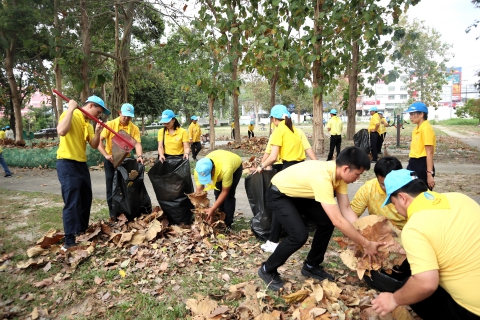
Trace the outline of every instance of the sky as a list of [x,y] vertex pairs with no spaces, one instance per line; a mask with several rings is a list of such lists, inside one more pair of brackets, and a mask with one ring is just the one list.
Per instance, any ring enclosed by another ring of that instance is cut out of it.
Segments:
[[435,29],[442,35],[441,40],[442,42],[454,45],[451,50],[456,56],[450,60],[449,66],[454,67],[462,67],[462,84],[471,84],[479,79],[474,72],[480,70],[480,39],[475,40],[475,38],[480,36],[480,24],[477,28],[473,28],[468,34],[464,31],[473,23],[475,19],[480,19],[480,8],[475,8],[473,4],[468,0],[422,0],[415,6],[411,6],[407,12],[408,20],[412,22],[413,18],[425,21],[426,25]]

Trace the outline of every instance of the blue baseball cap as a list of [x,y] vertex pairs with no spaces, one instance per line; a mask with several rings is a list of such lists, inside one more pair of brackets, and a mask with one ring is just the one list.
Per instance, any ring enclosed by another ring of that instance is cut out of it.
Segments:
[[103,112],[105,115],[109,115],[111,114],[110,110],[109,110],[105,107],[105,103],[104,102],[100,97],[93,95],[89,97],[88,97],[85,103],[91,102],[99,105],[104,109]]
[[10,125],[9,127],[8,125],[4,128],[9,129],[10,129]]
[[176,116],[172,110],[166,109],[168,110],[166,110],[162,112],[162,116],[160,122],[161,123],[167,123],[171,121],[172,119],[176,117]]
[[428,115],[428,109],[426,105],[422,102],[416,102],[412,104],[411,104],[407,110],[405,111],[406,113],[419,112],[427,113]]
[[370,108],[369,111],[370,112],[374,111],[375,112],[379,111],[377,110],[379,109],[375,106],[374,106]]
[[254,121],[252,120],[251,119],[250,124],[254,124]]
[[198,120],[198,117],[196,116],[191,116],[191,120],[195,120],[194,121]]
[[282,119],[285,117],[283,116],[290,118],[291,116],[286,107],[287,106],[281,105],[275,105],[271,110],[270,117],[272,117],[278,119]]
[[381,114],[383,115],[384,112],[383,111],[379,111],[376,113]]
[[336,109],[332,109],[331,111],[330,109],[330,114],[332,114],[336,115],[337,114],[337,110]]
[[5,129],[5,127],[3,127],[0,129],[4,131]]
[[405,169],[398,170],[394,170],[387,174],[384,181],[387,197],[382,206],[382,208],[387,205],[391,203],[391,195],[396,191],[409,183],[417,178],[416,173],[412,171]]
[[132,105],[128,103],[124,103],[121,107],[121,112],[123,116],[130,117],[134,117],[134,109],[133,105]]
[[205,185],[209,184],[212,180],[211,174],[213,167],[213,163],[211,159],[205,157],[205,158],[200,159],[196,164],[196,168],[195,169],[198,175],[199,182],[203,185]]

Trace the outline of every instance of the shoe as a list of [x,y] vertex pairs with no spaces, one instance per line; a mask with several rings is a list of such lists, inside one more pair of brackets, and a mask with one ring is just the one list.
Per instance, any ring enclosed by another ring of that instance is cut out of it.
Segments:
[[371,160],[371,163],[376,163],[378,161],[376,160]]
[[4,175],[5,178],[9,178],[12,177],[13,174],[8,174]]
[[273,273],[268,273],[264,271],[263,270],[263,263],[262,266],[259,268],[258,273],[259,277],[267,284],[267,288],[276,291],[278,291],[283,288],[284,284],[284,283],[277,272]]
[[327,279],[332,281],[336,280],[334,276],[324,271],[322,266],[312,267],[308,267],[305,263],[301,271],[301,274],[307,277],[315,278],[316,279],[321,281]]
[[66,252],[71,248],[79,245],[76,243],[73,244],[68,245],[66,244],[62,245],[61,250],[61,252],[65,253]]
[[266,243],[261,245],[261,248],[263,251],[273,253],[278,245],[278,243],[271,242],[268,239]]

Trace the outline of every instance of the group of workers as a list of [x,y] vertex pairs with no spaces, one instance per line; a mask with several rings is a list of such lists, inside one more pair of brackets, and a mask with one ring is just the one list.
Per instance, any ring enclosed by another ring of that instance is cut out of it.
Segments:
[[[416,127],[413,132],[407,169],[403,169],[399,160],[393,157],[378,157],[381,120],[377,110],[371,110],[373,120],[369,127],[371,138],[373,160],[361,148],[349,147],[340,152],[341,132],[342,128],[333,110],[327,128],[334,139],[330,146],[337,151],[336,160],[329,152],[328,161],[306,161],[306,155],[312,160],[316,157],[304,133],[293,125],[286,106],[276,105],[271,109],[270,116],[275,128],[271,135],[263,158],[256,170],[257,174],[272,167],[278,170],[265,194],[267,206],[273,214],[271,236],[264,248],[273,253],[259,266],[258,275],[270,289],[279,291],[285,285],[278,271],[288,258],[307,242],[308,230],[302,216],[306,217],[316,225],[311,247],[301,270],[302,275],[320,280],[335,280],[335,276],[324,270],[322,265],[331,236],[335,227],[362,247],[364,253],[374,259],[378,249],[385,243],[369,241],[351,225],[367,208],[369,213],[385,216],[402,230],[402,243],[407,255],[408,280],[402,288],[392,293],[384,292],[372,301],[373,309],[382,316],[392,311],[399,305],[409,305],[422,319],[480,319],[480,300],[475,292],[480,285],[480,205],[461,193],[433,193],[435,170],[433,160],[435,149],[435,134],[428,120],[428,108],[422,102],[415,102],[406,110]],[[110,212],[114,169],[112,163],[112,134],[97,124],[94,129],[84,114],[76,109],[81,108],[96,117],[110,113],[102,99],[91,95],[82,107],[72,99],[61,116],[57,128],[60,140],[57,156],[57,171],[64,202],[63,219],[65,238],[63,252],[76,245],[76,237],[87,230],[92,200],[92,187],[86,159],[86,143],[104,155],[108,205]],[[210,222],[217,208],[226,214],[225,223],[228,229],[232,227],[236,203],[235,192],[242,175],[242,159],[234,153],[217,149],[196,162],[194,173],[196,192],[214,189],[215,201],[206,211]],[[173,111],[165,110],[160,121],[165,127],[158,132],[158,160],[163,161],[170,156],[180,156],[188,160],[190,151],[195,161],[201,148],[200,141],[201,130],[194,115],[188,131],[181,127]],[[126,102],[121,107],[118,118],[106,123],[116,131],[123,130],[135,139],[136,160],[144,163],[139,128],[130,121],[134,116],[134,107]],[[362,173],[370,169],[373,161],[376,178],[366,182],[350,202],[346,186],[358,180]],[[288,236],[279,241],[282,226]]]

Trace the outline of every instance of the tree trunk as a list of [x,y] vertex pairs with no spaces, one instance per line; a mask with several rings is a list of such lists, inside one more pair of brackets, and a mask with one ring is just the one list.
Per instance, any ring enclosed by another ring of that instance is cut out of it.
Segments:
[[[324,80],[321,71],[321,66],[322,60],[318,59],[313,62],[313,120],[313,150],[315,154],[324,154],[324,143],[323,120],[323,92]],[[323,9],[323,0],[317,0],[315,8],[314,31],[317,40],[314,44],[314,55],[321,56],[322,44],[322,36],[323,26],[319,21],[319,16]]]
[[[54,58],[54,69],[56,88],[59,92],[63,92],[62,89],[62,75],[60,66],[58,60],[58,58]],[[59,114],[60,116],[63,112],[63,103],[62,99],[58,99],[57,101],[56,99],[56,116],[57,122],[58,124]],[[58,13],[58,1],[60,0],[55,0],[54,3],[54,27],[59,30],[58,16],[57,11]],[[60,51],[60,47],[57,47],[56,50],[58,52]],[[53,99],[52,102],[53,104]]]
[[210,150],[214,150],[215,148],[215,121],[213,112],[214,110],[215,97],[214,95],[210,95],[208,96],[209,116],[209,123],[210,131],[209,135],[210,139]]
[[16,49],[17,39],[13,38],[9,46],[6,50],[5,65],[5,69],[6,71],[11,93],[11,100],[13,104],[14,113],[15,121],[15,141],[19,141],[23,140],[23,127],[21,111],[22,108],[20,94],[18,90],[18,85],[16,81],[13,69],[14,63],[14,53]]
[[89,87],[89,83],[88,78],[90,74],[90,68],[88,62],[90,56],[91,46],[91,39],[89,31],[89,22],[87,8],[87,0],[80,0],[80,11],[81,15],[80,24],[82,32],[81,36],[82,44],[83,58],[80,71],[81,75],[84,85],[83,89],[81,93],[81,101],[80,105],[87,100],[90,94]]
[[352,57],[351,66],[349,72],[349,103],[347,111],[348,120],[347,127],[347,140],[352,140],[355,133],[356,117],[356,104],[357,96],[358,74],[359,50],[359,45],[357,41],[354,41],[352,45]]
[[[239,120],[239,104],[238,100],[239,92],[239,88],[235,87],[233,91],[232,97],[234,116],[235,133],[234,140],[235,138],[235,143],[241,143],[240,123]],[[232,66],[232,81],[234,82],[237,80],[238,76],[238,66],[239,56],[237,55],[233,61]]]
[[[276,103],[276,84],[278,80],[278,66],[277,66],[274,74],[270,80],[270,108],[272,108]],[[270,136],[272,133],[272,127],[271,122],[272,124],[272,120],[269,116],[270,121],[269,128],[268,127],[269,133]],[[268,114],[270,111],[271,110],[267,110]]]

